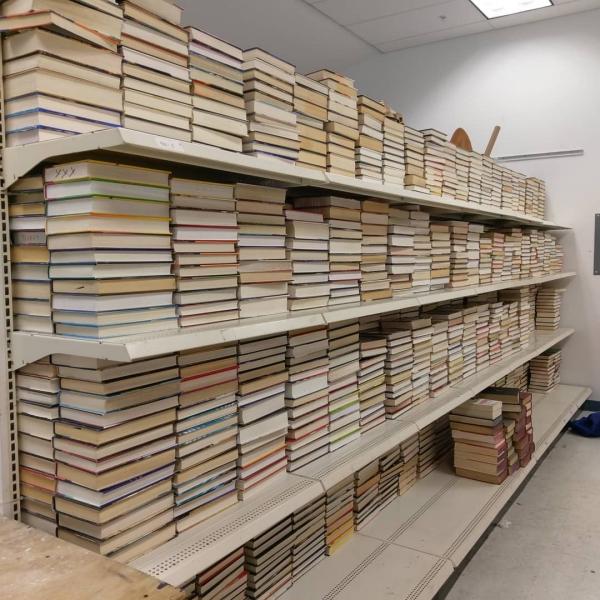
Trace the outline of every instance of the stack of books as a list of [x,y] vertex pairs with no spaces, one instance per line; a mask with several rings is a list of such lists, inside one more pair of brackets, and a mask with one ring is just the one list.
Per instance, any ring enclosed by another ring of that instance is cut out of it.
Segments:
[[[480,247],[479,258],[479,283],[482,285],[492,283],[492,269],[493,233],[484,231],[480,236],[479,243]],[[525,277],[530,276],[527,273]]]
[[532,259],[533,253],[531,232],[526,230],[522,232],[521,243],[521,260],[519,277],[525,278],[531,277],[532,265]]
[[237,295],[238,275],[238,257],[236,245],[238,238],[236,204],[233,185],[176,178],[172,178],[170,184],[171,206],[171,223],[173,254],[173,272],[176,277],[176,290],[174,300],[181,327],[205,324],[239,318]]
[[489,204],[496,208],[501,208],[502,202],[502,167],[491,158],[492,184],[491,198]]
[[448,339],[448,321],[438,321],[432,324],[431,350],[430,363],[429,395],[433,397],[437,396],[447,389],[449,381],[448,378],[448,350],[449,346]]
[[47,245],[46,230],[46,203],[44,198],[43,179],[42,175],[33,175],[19,179],[8,191],[9,228],[11,240],[11,269],[13,312],[13,329],[46,333],[53,333],[53,325],[51,313],[51,284],[49,276],[49,268],[50,256]]
[[385,377],[386,385],[385,402],[386,418],[395,418],[407,410],[412,403],[412,381],[411,377],[413,364],[413,347],[411,331],[407,329],[400,329],[397,323],[388,323],[384,322],[381,327],[386,337],[387,350],[385,364]]
[[243,54],[240,49],[218,38],[203,31],[189,27],[188,32],[189,67],[192,80],[192,102],[193,106],[192,125],[192,137],[193,141],[236,152],[242,152],[242,140],[248,135],[244,97],[244,81],[242,67]]
[[498,294],[499,299],[504,302],[509,304],[508,338],[512,344],[514,350],[516,351],[528,344],[530,337],[529,327],[530,305],[530,294],[527,287],[514,289],[502,290]]
[[355,530],[359,531],[377,515],[381,509],[381,499],[379,494],[380,472],[378,459],[354,473],[354,526]]
[[285,359],[286,355],[287,335],[283,334],[239,343],[238,354],[239,367],[238,373],[239,385],[237,397],[239,430],[238,441],[240,456],[238,460],[238,477],[237,484],[240,499],[245,499],[268,483],[279,479],[286,471],[287,459],[285,448],[285,438],[288,428],[288,420],[285,408],[285,385],[288,379]]
[[451,244],[450,265],[450,276],[449,287],[456,288],[464,287],[469,285],[468,264],[468,258],[467,243],[469,228],[469,223],[465,221],[450,221]]
[[113,3],[105,2],[100,6],[80,3],[72,0],[44,5],[32,1],[22,2],[12,0],[1,4],[0,11],[0,33],[11,34],[3,38],[3,77],[5,112],[5,142],[8,147],[49,140],[119,126],[123,109],[123,93],[121,89],[121,58],[117,52],[117,44],[121,37],[123,10]]
[[480,282],[480,244],[481,236],[485,229],[484,225],[470,222],[468,226],[467,243],[467,277],[468,285],[478,285]]
[[[188,33],[180,26],[181,10],[169,11],[169,18],[157,3],[141,8],[135,1],[125,0],[121,4],[124,11],[123,27],[120,45],[120,52],[123,58],[124,88],[131,87],[135,89],[124,92],[123,127],[184,141],[192,141],[191,128],[192,104],[190,90],[190,71],[188,61]],[[132,78],[142,80],[137,85],[127,81]]]
[[450,414],[450,418],[454,448],[454,465],[457,475],[468,478],[486,482],[500,484],[508,476],[507,445],[504,432],[502,401],[483,398],[477,398],[468,401],[455,409]]
[[470,152],[469,157],[468,193],[468,201],[479,204],[483,203],[483,191],[482,187],[483,179],[483,159],[482,155],[476,152]]
[[329,436],[329,451],[334,451],[355,440],[360,436],[360,409],[358,385],[358,376],[360,363],[359,325],[357,321],[348,321],[329,326],[329,373],[328,377],[329,387]]
[[501,339],[503,338],[502,327],[502,321],[505,316],[505,310],[503,304],[500,302],[490,302],[489,329],[489,361],[491,366],[502,359],[502,354]]
[[354,494],[354,475],[349,476],[328,490],[326,494],[326,555],[331,556],[338,550],[352,537],[354,530],[353,503]]
[[385,394],[386,390],[385,375],[385,361],[387,353],[387,341],[385,336],[379,333],[361,332],[360,337],[360,370],[358,376],[358,386],[360,406],[360,426],[363,433],[385,422]]
[[399,481],[400,473],[402,472],[404,464],[399,445],[395,448],[379,458],[379,471],[380,475],[378,492],[381,510],[397,497],[398,493]]
[[352,79],[329,70],[321,70],[308,74],[308,77],[324,84],[328,89],[327,120],[325,127],[327,134],[327,171],[351,177],[355,177],[355,145],[359,137],[358,125],[357,92]]
[[368,199],[361,202],[361,211],[360,215],[362,226],[361,265],[361,278],[360,285],[362,302],[389,298],[393,295],[386,267],[389,212],[390,208],[387,202]]
[[546,198],[545,183],[544,181],[533,177],[528,177],[525,182],[525,213],[540,218],[544,218],[545,214],[545,202]]
[[503,423],[504,437],[506,441],[507,451],[507,472],[509,476],[519,469],[519,460],[513,440],[515,432],[516,422],[512,419],[503,419]]
[[490,313],[489,304],[485,302],[476,303],[477,309],[476,334],[476,354],[477,371],[486,368],[489,364],[490,359],[489,340],[490,324],[489,326]]
[[444,144],[444,159],[442,189],[442,195],[454,199],[456,198],[458,183],[457,167],[456,146],[449,141]]
[[285,403],[287,410],[289,426],[286,441],[287,445],[288,471],[294,471],[328,452],[329,438],[329,413],[328,390],[329,383],[328,332],[326,326],[289,333],[288,344],[286,351],[286,366],[288,373],[288,380],[285,384]]
[[481,155],[481,162],[482,169],[481,180],[481,203],[488,206],[493,204],[492,196],[493,190],[493,178],[492,174],[493,160],[490,156]]
[[292,580],[296,581],[314,567],[326,554],[326,496],[322,495],[316,500],[292,514],[293,533],[292,560]]
[[243,51],[243,87],[248,123],[248,135],[243,144],[243,151],[254,156],[270,157],[294,163],[298,158],[299,145],[297,123],[293,100],[295,79],[295,67],[257,47]]
[[518,188],[518,200],[517,211],[521,213],[525,213],[526,203],[526,176],[523,174],[515,172],[514,176],[517,182]]
[[505,260],[504,259],[504,234],[496,231],[492,232],[492,281],[497,282],[502,280]]
[[530,375],[528,388],[531,392],[546,393],[550,392],[559,384],[560,380],[561,350],[548,350],[530,361],[529,366]]
[[431,318],[425,317],[400,322],[399,327],[403,329],[407,329],[411,331],[412,344],[412,356],[413,358],[411,376],[412,398],[412,405],[419,404],[429,398],[430,377],[433,329]]
[[177,525],[178,533],[236,503],[238,499],[236,485],[238,451],[237,446],[238,423],[236,397],[238,386],[238,372],[237,349],[235,343],[180,353],[177,359],[180,370],[180,392],[175,429],[177,436],[177,465],[174,480]]
[[398,495],[402,495],[408,491],[417,481],[418,458],[419,452],[419,435],[415,434],[400,444],[400,451],[402,463],[402,468],[399,476],[398,489]]
[[393,296],[400,295],[411,290],[412,286],[412,277],[415,267],[415,256],[414,243],[415,229],[410,222],[410,210],[390,206],[388,225],[387,252],[387,269]]
[[58,482],[55,506],[59,519],[58,537],[123,562],[128,562],[164,543],[175,536],[172,483],[176,452],[173,432],[179,389],[179,373],[175,354],[125,364],[88,358],[69,356],[52,358],[58,366],[60,381],[60,419],[55,424],[55,456]]
[[477,370],[477,323],[479,318],[478,311],[476,306],[467,306],[462,310],[463,326],[462,346],[463,360],[463,365],[462,374],[463,378],[471,377]]
[[509,210],[516,211],[518,207],[518,188],[513,178],[513,172],[509,169],[505,167],[501,167],[502,183],[502,208]]
[[425,169],[425,141],[424,136],[420,131],[405,125],[405,173],[404,186],[410,190],[426,192],[428,191]]
[[410,221],[415,233],[414,237],[415,267],[412,276],[412,291],[419,292],[429,291],[431,286],[431,272],[432,262],[431,249],[430,214],[422,210],[417,206],[410,206]]
[[462,342],[464,326],[462,312],[459,308],[438,307],[427,313],[431,317],[433,326],[436,328],[438,323],[446,323],[445,327],[447,339],[447,368],[448,384],[453,385],[462,378],[464,359],[462,349]]
[[448,414],[444,416],[422,429],[418,434],[419,440],[417,466],[417,474],[419,478],[423,478],[432,472],[451,450],[452,446],[452,439],[450,433],[450,428]]
[[424,158],[426,185],[429,192],[434,195],[441,196],[443,192],[443,181],[446,159],[447,138],[446,134],[434,129],[427,129],[422,131],[424,137],[425,147]]
[[292,585],[292,554],[293,534],[292,515],[290,515],[263,533],[244,545],[245,558],[245,569],[248,574],[246,597],[253,600],[269,597],[273,595],[282,593]]
[[54,456],[54,424],[59,416],[59,398],[60,384],[57,367],[50,363],[49,357],[24,366],[18,370],[16,376],[17,419],[18,435],[21,521],[55,536],[57,532],[57,516],[54,506],[54,500],[57,484]]
[[470,152],[459,147],[455,147],[455,158],[456,180],[455,199],[464,202],[469,201],[469,174],[471,162]]
[[383,125],[383,178],[384,182],[403,186],[406,173],[405,162],[405,130],[402,115],[388,106],[386,109],[386,113]]
[[208,569],[197,575],[195,582],[195,591],[199,600],[243,600],[246,596],[246,590],[248,575],[245,569],[245,557],[244,548],[239,548],[219,561]]
[[50,277],[52,281],[52,315],[56,333],[91,338],[104,338],[130,334],[155,332],[178,327],[172,298],[175,280],[171,273],[172,256],[169,223],[169,173],[165,171],[87,160],[48,167],[44,174],[48,217],[46,226],[50,253]]
[[241,318],[263,316],[286,312],[287,308],[288,283],[292,278],[290,261],[286,259],[286,236],[284,211],[285,189],[241,183],[235,185],[236,210],[238,214],[239,234],[238,238],[239,252],[239,309]]
[[361,94],[357,99],[359,137],[356,143],[355,151],[356,179],[369,179],[381,181],[383,177],[383,167],[384,137],[383,127],[386,111],[385,104],[371,99]]
[[536,315],[535,317],[536,329],[545,330],[554,330],[558,329],[560,322],[560,312],[562,296],[565,290],[563,289],[547,287],[543,287],[537,291],[536,300]]
[[299,152],[297,164],[304,167],[325,171],[327,166],[327,134],[325,130],[325,125],[328,120],[328,90],[327,86],[304,75],[296,73],[294,88],[294,110],[296,115],[299,138]]
[[451,241],[450,226],[447,222],[441,221],[432,221],[430,224],[431,240],[431,290],[444,289],[450,282],[451,254]]
[[516,279],[520,277],[521,265],[522,230],[519,228],[511,228],[505,230],[505,259],[507,262],[507,279]]
[[521,391],[527,391],[528,387],[530,370],[529,369],[530,363],[524,363],[499,380],[495,382],[494,387],[500,387],[517,388]]
[[288,310],[294,310],[324,307],[328,305],[330,288],[329,277],[330,273],[329,254],[329,223],[324,221],[323,214],[296,209],[292,207],[285,210],[286,226],[286,259],[291,262],[292,272],[292,278],[289,286],[288,301]]

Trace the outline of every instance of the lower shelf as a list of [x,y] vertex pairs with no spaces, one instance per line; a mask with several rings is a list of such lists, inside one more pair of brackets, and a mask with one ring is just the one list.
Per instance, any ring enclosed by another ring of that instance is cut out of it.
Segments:
[[548,395],[534,395],[533,427],[536,450],[534,458],[527,467],[518,471],[499,486],[478,482],[455,476],[447,463],[416,484],[407,494],[396,499],[334,556],[324,560],[281,597],[287,600],[323,599],[361,600],[366,597],[423,600],[432,598],[476,543],[517,490],[578,408],[592,394],[589,387],[560,385]]

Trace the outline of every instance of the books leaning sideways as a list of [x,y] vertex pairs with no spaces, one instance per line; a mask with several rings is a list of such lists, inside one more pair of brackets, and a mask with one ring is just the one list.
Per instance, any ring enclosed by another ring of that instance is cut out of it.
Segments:
[[245,596],[248,575],[245,569],[245,561],[244,548],[239,548],[209,568],[197,575],[195,583],[195,589],[197,596],[200,600],[243,600]]
[[169,172],[91,160],[49,166],[45,171],[45,195],[48,205],[47,233],[50,256],[49,276],[52,283],[52,317],[56,333],[97,339],[177,328],[173,299],[174,279],[170,272],[172,259],[169,225]]
[[82,3],[71,0],[8,0],[0,5],[0,32],[7,35],[2,39],[6,137],[7,147],[43,141],[120,126],[123,107],[123,93],[121,89],[121,58],[117,52],[117,43],[121,40],[122,9],[112,2]]

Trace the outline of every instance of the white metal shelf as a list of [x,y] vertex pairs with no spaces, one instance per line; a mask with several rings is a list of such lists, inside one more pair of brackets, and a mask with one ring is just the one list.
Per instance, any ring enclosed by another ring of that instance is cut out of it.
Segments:
[[204,326],[174,329],[168,331],[99,340],[20,331],[11,332],[12,367],[16,369],[53,353],[62,353],[125,362],[183,350],[208,346],[334,323],[352,319],[435,303],[507,289],[553,282],[573,277],[574,271],[543,276],[505,281],[489,284],[417,294],[411,294],[387,300],[355,304],[343,307],[283,313],[266,317],[242,319]]
[[366,597],[391,597],[404,600],[431,600],[492,523],[494,519],[515,493],[573,414],[592,393],[588,387],[560,385],[548,395],[534,395],[533,425],[536,451],[531,462],[497,486],[454,476],[449,464],[445,463],[388,506],[362,531],[334,556],[326,559],[281,597],[285,600],[335,600],[361,600]]
[[492,382],[508,373],[516,367],[570,336],[574,330],[565,328],[550,332],[537,332],[528,347],[453,387],[441,396],[409,410],[397,420],[389,421],[343,448],[320,459],[295,474],[288,474],[284,481],[266,487],[252,500],[241,502],[193,528],[136,561],[131,565],[174,586],[181,586],[196,574],[209,567],[228,553],[266,530],[278,521],[322,494],[325,490],[391,449],[453,408],[484,389]]
[[411,202],[456,213],[479,215],[548,229],[563,229],[565,228],[549,221],[509,210],[404,189],[404,186],[374,181],[365,181],[354,178],[301,167],[278,160],[251,156],[220,149],[197,143],[190,143],[122,128],[115,128],[5,149],[3,154],[5,182],[8,186],[27,173],[34,167],[46,160],[63,159],[73,155],[100,150],[167,161],[182,164],[270,179],[298,186],[308,186],[365,196],[373,196],[397,203]]

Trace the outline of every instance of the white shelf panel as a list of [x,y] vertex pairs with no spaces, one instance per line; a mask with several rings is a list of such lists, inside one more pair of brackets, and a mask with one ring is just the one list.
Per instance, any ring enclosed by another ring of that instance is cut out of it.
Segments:
[[545,276],[506,281],[483,285],[419,294],[412,294],[388,300],[356,304],[347,307],[283,313],[266,317],[236,320],[210,325],[176,329],[148,334],[97,340],[57,335],[17,331],[11,333],[11,352],[13,368],[18,368],[53,353],[61,353],[126,362],[173,352],[290,331],[409,308],[506,289],[553,282],[575,277],[575,272],[565,272]]
[[292,165],[276,159],[260,158],[232,152],[196,143],[191,143],[121,128],[114,128],[95,132],[5,149],[3,154],[5,179],[7,187],[35,166],[48,159],[63,159],[76,154],[98,150],[138,156],[264,178],[272,179],[297,186],[314,186],[333,191],[339,191],[366,196],[374,196],[394,202],[410,202],[457,213],[465,213],[506,220],[544,228],[561,229],[565,228],[551,222],[512,211],[408,190],[399,185],[367,181]]

